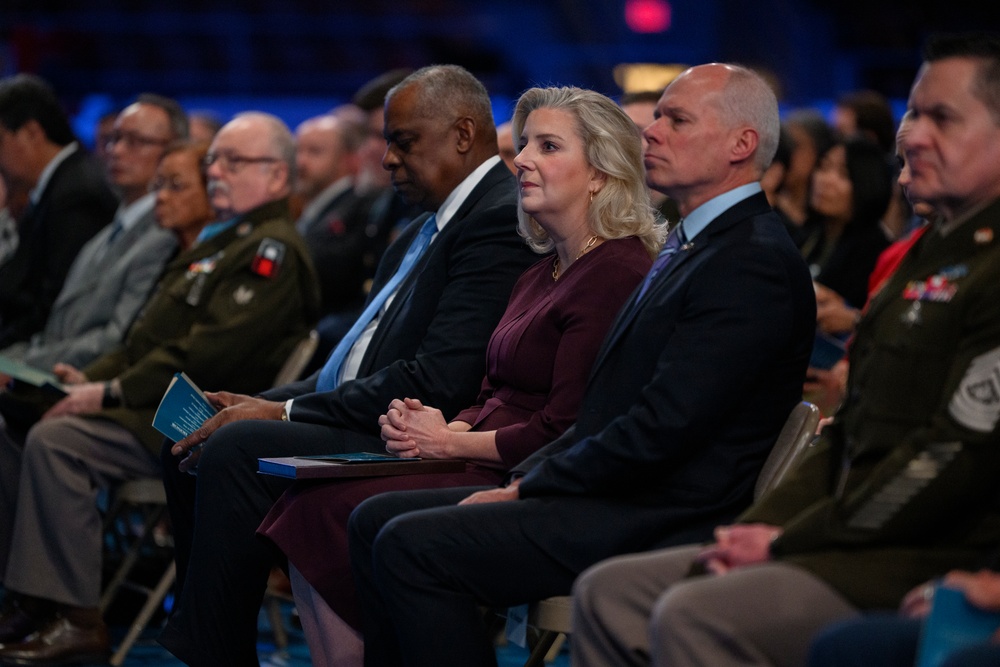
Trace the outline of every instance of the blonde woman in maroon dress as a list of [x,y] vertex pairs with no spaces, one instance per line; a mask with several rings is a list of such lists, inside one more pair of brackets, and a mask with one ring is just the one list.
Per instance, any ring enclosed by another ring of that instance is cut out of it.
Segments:
[[533,88],[521,96],[513,117],[520,210],[519,230],[533,249],[546,255],[524,273],[515,286],[505,314],[493,334],[487,350],[486,374],[477,404],[452,417],[406,396],[394,400],[380,420],[388,451],[400,457],[463,459],[464,472],[298,483],[282,496],[258,530],[288,555],[294,591],[314,665],[360,665],[360,615],[349,568],[346,527],[351,510],[368,497],[391,490],[498,484],[511,467],[564,432],[574,421],[590,368],[617,312],[644,277],[663,240],[663,230],[655,224],[645,185],[639,134],[628,116],[610,99],[592,91],[573,88]]

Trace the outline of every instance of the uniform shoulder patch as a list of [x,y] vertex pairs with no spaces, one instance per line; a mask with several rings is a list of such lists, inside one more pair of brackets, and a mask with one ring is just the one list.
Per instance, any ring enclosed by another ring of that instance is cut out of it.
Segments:
[[990,433],[1000,419],[1000,348],[996,348],[973,359],[961,381],[949,404],[949,412],[953,419],[961,425],[973,431],[984,433]]
[[281,265],[286,251],[286,247],[284,243],[272,238],[266,238],[261,241],[251,265],[251,271],[256,274],[266,278],[273,278],[277,276],[280,271]]

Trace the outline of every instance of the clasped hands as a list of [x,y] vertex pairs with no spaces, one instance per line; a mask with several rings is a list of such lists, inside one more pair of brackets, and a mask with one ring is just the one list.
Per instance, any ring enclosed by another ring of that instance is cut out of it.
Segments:
[[[386,413],[379,418],[382,439],[386,442],[387,451],[401,458],[421,457],[426,458],[455,458],[450,445],[454,433],[470,428],[463,422],[453,422],[451,428],[438,409],[424,406],[418,399],[405,398],[392,400]],[[466,505],[510,501],[519,499],[519,478],[507,486],[477,492],[462,500],[458,505]]]
[[756,523],[754,524],[738,524],[717,527],[714,532],[716,542],[705,547],[698,555],[695,560],[709,572],[716,575],[721,575],[743,566],[761,563],[771,560],[770,547],[772,541],[781,534],[782,528],[766,524]]
[[392,400],[386,413],[379,417],[378,422],[381,428],[381,439],[386,442],[386,451],[400,458],[410,458],[419,457],[435,459],[454,458],[448,446],[452,432],[439,409],[424,406],[418,399],[406,398]]

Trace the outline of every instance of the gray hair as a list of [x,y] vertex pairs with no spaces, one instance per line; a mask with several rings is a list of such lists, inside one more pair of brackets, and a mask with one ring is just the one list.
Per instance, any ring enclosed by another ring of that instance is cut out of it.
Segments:
[[[635,236],[641,239],[652,257],[660,250],[664,236],[664,227],[656,224],[645,181],[640,136],[632,120],[612,100],[594,91],[570,87],[530,88],[519,99],[511,121],[514,138],[520,137],[528,116],[532,111],[543,108],[565,110],[573,116],[576,134],[583,140],[586,157],[591,166],[606,175],[605,185],[594,196],[588,211],[588,223],[593,233],[607,239],[614,239]],[[519,209],[519,232],[536,252],[547,252],[555,245],[545,231],[530,215]]]
[[289,183],[294,182],[295,172],[296,150],[294,137],[283,120],[273,114],[257,111],[248,111],[237,114],[233,119],[252,119],[262,121],[269,129],[269,141],[274,152],[274,156],[283,162],[287,166],[289,177]]
[[401,91],[415,85],[418,86],[417,100],[414,109],[416,115],[426,118],[446,119],[446,114],[451,114],[455,117],[469,116],[475,121],[479,138],[495,142],[496,134],[491,102],[487,91],[483,84],[464,68],[456,65],[431,65],[418,70],[390,89],[386,96],[387,102]]
[[135,103],[153,106],[162,110],[168,117],[171,139],[175,141],[188,139],[189,135],[189,122],[187,114],[176,100],[154,93],[143,93],[136,98]]
[[758,145],[753,164],[763,173],[771,163],[776,152],[780,136],[780,119],[776,97],[772,89],[760,75],[747,68],[736,65],[727,65],[731,73],[721,93],[720,104],[723,120],[731,127],[742,125],[748,125],[758,133]]

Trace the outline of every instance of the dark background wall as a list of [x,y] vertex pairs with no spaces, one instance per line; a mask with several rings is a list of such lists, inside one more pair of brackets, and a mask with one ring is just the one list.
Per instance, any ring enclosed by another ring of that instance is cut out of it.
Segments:
[[[803,105],[824,109],[839,92],[865,87],[880,90],[901,106],[918,65],[920,44],[932,30],[999,29],[997,3],[849,0],[477,0],[0,0],[0,76],[26,70],[50,80],[75,115],[84,138],[94,117],[146,90],[176,96],[189,109],[211,109],[224,117],[249,107],[273,111],[293,124],[345,100],[364,82],[384,70],[449,61],[463,65],[479,76],[494,96],[497,117],[506,116],[520,91],[533,84],[570,84],[590,87],[613,96],[621,92],[611,75],[614,65],[624,62],[697,63],[715,60],[737,61],[772,72],[784,108]],[[639,33],[626,24],[626,4],[633,9],[669,9],[670,25],[663,32]]]

